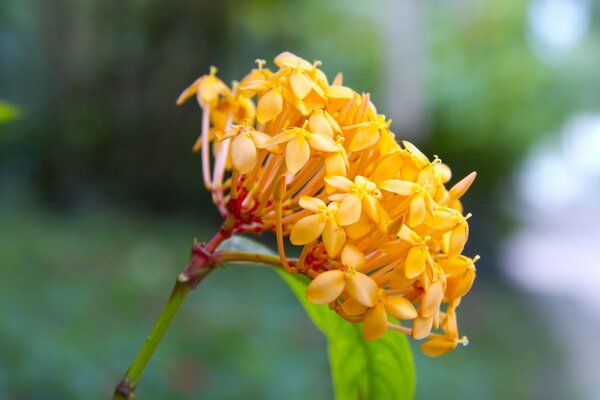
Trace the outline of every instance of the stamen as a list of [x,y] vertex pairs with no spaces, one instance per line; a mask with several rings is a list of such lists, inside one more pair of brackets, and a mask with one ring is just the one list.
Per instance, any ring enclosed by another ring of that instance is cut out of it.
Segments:
[[458,344],[462,344],[465,347],[469,345],[470,342],[466,336],[464,336],[459,339],[456,340],[457,345]]
[[217,74],[218,70],[218,68],[214,66],[210,66],[210,76],[213,77]]
[[266,63],[267,62],[263,59],[256,59],[255,62],[257,65],[259,70],[263,69],[263,68]]

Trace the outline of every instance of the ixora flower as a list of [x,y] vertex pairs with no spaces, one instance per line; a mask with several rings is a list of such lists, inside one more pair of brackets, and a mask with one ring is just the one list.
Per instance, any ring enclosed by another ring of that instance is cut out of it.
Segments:
[[[390,329],[411,335],[415,340],[425,340],[420,349],[427,355],[439,356],[468,341],[459,335],[456,310],[474,282],[476,256],[472,258],[462,254],[468,238],[470,214],[464,215],[461,199],[475,179],[474,172],[448,188],[452,171],[436,157],[431,160],[409,141],[398,142],[390,129],[391,120],[378,113],[368,94],[360,94],[344,85],[341,72],[330,83],[317,62],[312,63],[285,51],[274,59],[277,71],[269,70],[262,59],[239,83],[228,86],[219,78],[215,67],[187,87],[177,100],[178,106],[194,96],[202,110],[201,131],[192,151],[201,152],[203,181],[225,222],[209,242],[194,244],[189,263],[177,278],[173,291],[153,328],[133,362],[115,390],[114,399],[131,399],[141,375],[187,294],[217,267],[227,262],[257,262],[284,268],[288,274],[301,274],[310,279],[305,294],[310,302],[330,309],[350,324],[361,324],[365,341],[377,341]],[[234,234],[275,232],[278,255],[225,250],[218,246]],[[286,256],[286,243],[301,248],[298,259]]]
[[[378,113],[368,94],[359,94],[344,85],[341,72],[331,83],[319,68],[320,62],[312,63],[285,51],[274,59],[277,71],[266,69],[264,60],[257,60],[258,67],[229,89],[216,75],[216,69],[198,79],[181,94],[178,105],[194,95],[203,112],[201,133],[194,150],[201,148],[204,182],[223,216],[233,221],[231,233],[276,232],[281,265],[290,273],[303,274],[312,279],[305,295],[313,303],[327,305],[350,323],[362,323],[365,340],[377,340],[389,329],[408,333],[415,339],[426,339],[421,348],[427,355],[438,356],[467,341],[458,334],[456,309],[474,282],[476,259],[461,255],[468,237],[468,215],[464,216],[460,199],[476,177],[472,173],[451,187],[445,187],[451,179],[451,170],[436,157],[432,161],[408,141],[397,143],[390,129],[391,121]],[[285,241],[302,248],[299,259],[288,258],[285,252]]]

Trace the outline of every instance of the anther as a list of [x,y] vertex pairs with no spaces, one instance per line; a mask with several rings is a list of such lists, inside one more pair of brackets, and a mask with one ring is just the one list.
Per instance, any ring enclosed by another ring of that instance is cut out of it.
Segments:
[[263,68],[263,67],[266,63],[267,62],[263,59],[258,59],[258,57],[255,61],[255,62],[257,65],[259,70]]

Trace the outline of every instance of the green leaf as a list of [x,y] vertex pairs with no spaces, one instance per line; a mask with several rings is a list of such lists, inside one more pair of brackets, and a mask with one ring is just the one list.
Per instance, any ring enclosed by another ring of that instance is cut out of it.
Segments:
[[313,304],[306,300],[305,291],[310,279],[302,275],[295,275],[289,274],[282,270],[277,270],[298,298],[310,317],[318,328],[327,336],[329,344],[329,355],[334,384],[335,396],[337,400],[380,399],[410,399],[414,398],[415,382],[415,374],[411,350],[407,340],[403,334],[393,331],[388,331],[384,337],[372,342],[365,341],[362,335],[362,325],[349,323],[332,311],[326,306]]

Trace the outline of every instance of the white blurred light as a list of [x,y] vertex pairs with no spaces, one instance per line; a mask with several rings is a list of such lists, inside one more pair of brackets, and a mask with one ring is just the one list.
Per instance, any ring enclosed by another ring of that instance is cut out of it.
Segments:
[[532,208],[543,213],[549,213],[558,212],[578,204],[582,204],[600,198],[600,115],[588,114],[582,114],[574,117],[567,123],[561,134],[560,139],[550,139],[539,145],[532,151],[520,171],[517,184],[519,192],[525,202]]
[[584,174],[600,174],[600,115],[585,114],[575,117],[567,124],[564,134],[566,155],[570,163],[580,172]]
[[590,7],[587,0],[533,0],[530,6],[528,15],[530,36],[533,42],[533,49],[540,55],[545,56],[566,50],[577,44],[585,35],[588,29],[590,20]]

